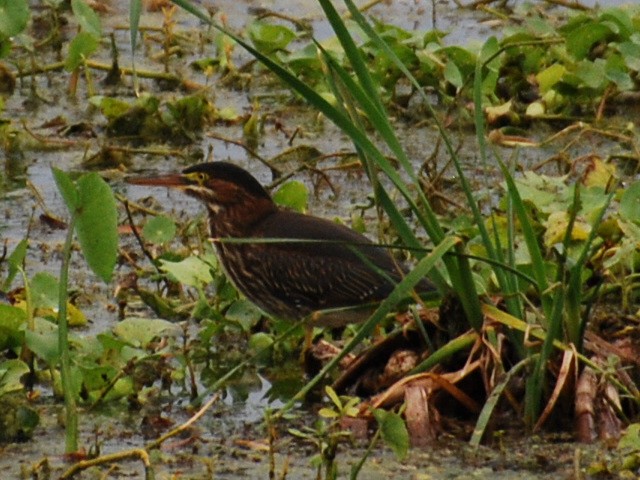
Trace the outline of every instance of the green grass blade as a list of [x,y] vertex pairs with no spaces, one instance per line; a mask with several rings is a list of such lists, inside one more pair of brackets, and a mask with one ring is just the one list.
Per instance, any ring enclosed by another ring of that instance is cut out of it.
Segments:
[[[340,81],[345,85],[346,89],[358,103],[358,107],[362,109],[368,119],[390,148],[415,186],[419,186],[417,190],[424,206],[424,213],[412,199],[410,207],[416,214],[418,219],[425,229],[434,243],[440,242],[445,235],[429,203],[421,189],[413,168],[398,140],[385,112],[381,110],[374,98],[378,99],[378,95],[368,92],[353,80],[343,67],[336,63],[334,59],[318,45],[328,65],[338,76]],[[395,187],[402,191],[406,187],[406,183],[387,159],[383,156],[374,158],[375,164],[393,183]],[[353,54],[359,56],[359,52]]]
[[471,331],[451,340],[431,354],[424,360],[410,371],[408,375],[412,375],[424,372],[430,369],[456,354],[471,347],[478,338],[478,333],[474,331]]
[[515,213],[520,223],[524,239],[528,249],[532,264],[532,271],[536,284],[537,288],[540,293],[544,313],[547,318],[551,318],[552,303],[550,295],[547,291],[549,287],[544,260],[538,241],[537,237],[529,219],[525,206],[514,179],[504,163],[498,158],[498,164],[506,181],[509,198],[512,202]]
[[582,350],[583,339],[587,321],[589,309],[583,314],[581,311],[581,307],[584,300],[582,274],[584,268],[588,260],[588,256],[594,242],[598,235],[598,230],[603,220],[611,201],[613,200],[615,193],[611,192],[608,196],[606,201],[598,213],[593,223],[588,237],[583,244],[581,252],[576,262],[571,268],[569,272],[569,279],[567,291],[567,303],[566,308],[567,314],[566,327],[569,341],[575,345],[578,351]]
[[279,417],[292,408],[296,402],[300,401],[332,370],[337,366],[339,362],[369,335],[377,324],[383,320],[396,306],[399,302],[408,295],[415,286],[455,244],[461,241],[456,237],[447,237],[428,255],[422,258],[418,263],[395,287],[391,293],[379,306],[367,321],[361,325],[357,332],[341,352],[323,367],[321,371],[287,402],[278,412]]
[[[408,69],[387,44],[374,30],[351,0],[344,0],[352,17],[382,52],[383,50],[416,89],[423,99],[436,124],[440,134],[452,159],[471,208],[475,213],[476,222],[482,221],[470,187],[467,181],[452,143],[444,127],[432,107],[422,87]],[[465,256],[459,255],[455,263],[445,258],[450,278],[455,290],[459,292],[466,292],[460,298],[467,317],[474,328],[479,329],[482,323],[482,318],[479,301],[472,275],[470,266]],[[409,162],[403,160],[406,156],[400,147],[400,154],[396,150],[395,142],[387,143],[413,180],[418,184]],[[368,75],[366,67],[353,66],[356,73],[364,72],[358,77],[361,82],[365,82]],[[429,216],[430,208],[421,188],[417,188],[418,194]],[[455,248],[459,253],[463,253],[464,249],[461,245]],[[354,58],[357,63],[359,56],[354,54]],[[336,22],[342,23],[341,19],[337,17]],[[436,241],[437,235],[431,239]],[[343,48],[347,49],[343,43]],[[372,95],[377,93],[372,91]]]
[[522,360],[512,367],[504,376],[501,382],[496,385],[486,401],[479,415],[471,438],[469,442],[471,446],[478,447],[486,430],[493,412],[505,388],[513,378],[520,374],[521,371],[533,361],[535,357],[531,356]]

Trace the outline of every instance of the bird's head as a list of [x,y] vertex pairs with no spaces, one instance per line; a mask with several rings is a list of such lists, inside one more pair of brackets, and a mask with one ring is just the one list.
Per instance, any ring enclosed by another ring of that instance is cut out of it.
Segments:
[[207,205],[208,209],[214,213],[238,204],[253,205],[257,203],[272,203],[270,195],[258,181],[247,171],[231,163],[218,161],[194,165],[184,170],[179,174],[171,174],[153,177],[136,177],[128,179],[129,183],[140,185],[161,186],[177,188]]

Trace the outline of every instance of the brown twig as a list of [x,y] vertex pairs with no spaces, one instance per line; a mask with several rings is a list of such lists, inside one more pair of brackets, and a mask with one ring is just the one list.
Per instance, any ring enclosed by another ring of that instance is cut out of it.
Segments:
[[151,464],[148,453],[143,449],[131,449],[126,451],[118,452],[113,454],[103,455],[93,459],[80,461],[71,466],[60,478],[60,480],[64,480],[69,479],[84,470],[91,467],[133,458],[139,458],[142,462],[144,466],[146,474],[145,478],[153,478],[149,476],[151,468]]
[[163,442],[172,437],[177,435],[187,429],[201,417],[213,404],[219,400],[220,396],[219,394],[215,394],[206,404],[188,420],[145,446],[145,450],[148,451],[159,447]]
[[131,227],[132,232],[138,243],[144,255],[148,258],[150,262],[154,267],[158,274],[162,273],[159,268],[155,260],[149,251],[146,247],[142,239],[134,222],[129,206],[129,201],[125,199],[123,202],[128,221]]
[[591,11],[592,8],[582,4],[576,0],[544,0],[545,2],[550,4],[572,9],[584,11]]
[[270,165],[267,159],[263,157],[256,152],[244,143],[244,142],[220,135],[213,132],[206,132],[208,137],[238,146],[242,148],[252,157],[256,159],[271,170],[275,177],[279,176],[280,172]]
[[207,410],[221,397],[217,393],[195,414],[185,422],[179,426],[146,445],[144,448],[135,448],[111,454],[102,455],[94,459],[80,461],[71,466],[59,479],[64,480],[69,479],[84,470],[91,467],[120,461],[132,458],[139,458],[142,462],[145,468],[146,478],[152,478],[152,468],[149,456],[149,451],[159,447],[163,442],[185,430],[202,417]]

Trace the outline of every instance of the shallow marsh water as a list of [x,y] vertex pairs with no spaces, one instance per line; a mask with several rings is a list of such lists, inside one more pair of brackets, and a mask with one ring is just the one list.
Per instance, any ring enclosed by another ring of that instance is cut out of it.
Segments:
[[[403,463],[397,462],[388,449],[378,449],[366,464],[360,478],[375,479],[401,478],[436,479],[488,478],[497,479],[573,478],[573,465],[577,454],[585,462],[598,457],[602,452],[565,442],[556,444],[550,439],[531,445],[529,439],[511,439],[508,447],[483,448],[472,452],[465,444],[444,435],[443,440],[431,451],[413,451]],[[266,446],[263,419],[268,381],[262,378],[246,400],[232,402],[232,396],[220,402],[196,425],[200,438],[192,445],[175,444],[163,447],[154,462],[158,478],[267,478],[269,471],[268,455],[260,448],[244,448],[239,441],[250,439]],[[25,149],[23,158],[9,161],[25,173],[8,179],[15,186],[0,201],[0,213],[3,219],[0,234],[11,250],[31,226],[31,244],[27,268],[29,274],[45,270],[57,275],[60,263],[59,250],[65,233],[33,220],[42,212],[30,190],[22,188],[27,178],[42,196],[46,208],[57,216],[64,216],[65,208],[52,180],[50,168],[54,166],[66,170],[77,170],[85,150],[79,143],[78,148],[33,150]],[[58,424],[60,405],[42,406],[41,423],[33,440],[25,443],[0,446],[0,478],[18,478],[44,457],[48,458],[54,470],[53,478],[63,470],[63,431]],[[48,101],[27,110],[28,87],[19,88],[7,102],[6,116],[18,125],[23,119],[31,129],[61,114],[71,123],[86,120],[92,123],[100,121],[96,112],[86,108],[86,101],[69,98],[67,94],[67,74],[59,72],[45,81],[41,76],[39,88],[46,92]],[[138,413],[115,408],[104,412],[81,414],[81,444],[91,446],[97,437],[102,454],[144,445]],[[80,292],[80,306],[90,320],[87,335],[110,329],[117,319],[112,287],[100,284],[80,261],[75,261],[71,280],[73,288]],[[347,219],[355,203],[364,203],[369,189],[358,172],[330,176],[339,194],[324,186],[311,199],[310,211],[327,217],[340,216]],[[345,137],[328,124],[317,127],[314,115],[272,103],[266,104],[267,113],[292,131],[299,125],[307,125],[307,135],[301,142],[312,144],[322,152],[353,150]],[[449,2],[436,2],[437,27],[452,32],[446,39],[450,44],[465,44],[494,33],[489,22],[479,22],[477,13],[455,9]],[[370,12],[391,22],[397,19],[403,28],[426,29],[432,27],[432,2],[407,0],[379,4]],[[277,449],[276,474],[289,462],[287,479],[315,478],[315,471],[308,462],[315,450],[288,439]],[[267,184],[272,180],[267,168],[248,158],[244,150],[236,146],[209,138],[205,133],[199,147],[206,154],[211,147],[215,159],[229,159],[251,169],[260,181]],[[319,39],[331,35],[314,1],[294,2],[275,0],[260,2],[259,7],[310,19]],[[436,141],[436,133],[431,127],[403,132],[411,157],[420,162]],[[160,191],[152,194],[177,217],[191,216],[200,211],[197,204],[177,193]],[[242,28],[250,17],[250,10],[259,6],[254,2],[224,2],[216,2],[216,7],[225,12],[232,28]],[[174,171],[184,166],[176,158],[140,157],[133,158],[132,171]],[[288,148],[288,137],[268,125],[258,149],[263,157],[270,158]],[[241,111],[252,104],[245,92],[222,88],[216,95],[216,106],[230,105]],[[109,172],[114,190],[135,201],[150,195],[149,190],[123,185],[121,172]],[[363,446],[355,446],[351,452],[344,446],[339,453],[341,478],[346,478],[351,465],[359,460],[364,451]],[[129,462],[118,466],[112,477],[143,478],[139,464]],[[471,172],[476,164],[472,134],[462,141],[469,146],[462,156]],[[112,3],[115,12],[108,23],[125,23],[127,2]],[[169,404],[172,418],[176,423],[187,419],[186,404]],[[238,136],[239,126],[215,128],[216,134],[233,138]],[[119,31],[117,38],[122,52],[127,52],[128,32]],[[159,23],[159,14],[145,14],[143,24]],[[196,24],[190,17],[179,15],[180,23],[187,26]],[[538,151],[529,161],[534,162],[546,154]],[[132,95],[130,86],[120,94]],[[596,147],[605,150],[609,146],[604,142]],[[302,175],[300,179],[311,185],[310,179]],[[78,99],[87,94],[80,90]],[[124,53],[121,62],[127,63]]]

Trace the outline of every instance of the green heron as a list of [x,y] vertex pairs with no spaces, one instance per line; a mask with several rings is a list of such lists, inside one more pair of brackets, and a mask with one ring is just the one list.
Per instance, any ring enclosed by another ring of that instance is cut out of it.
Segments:
[[[219,259],[227,274],[241,293],[268,314],[281,319],[300,320],[315,312],[367,305],[385,299],[404,274],[403,270],[385,248],[375,245],[365,237],[347,227],[328,220],[288,210],[277,206],[263,186],[247,171],[231,163],[218,161],[200,164],[185,169],[182,173],[148,178],[141,177],[129,179],[129,184],[174,187],[199,200],[206,206],[209,218],[209,227]],[[342,312],[331,315],[320,315],[317,324],[338,326],[358,320]],[[271,239],[263,242],[248,243],[223,241],[228,238]],[[425,278],[416,288],[419,292],[434,290],[434,286]],[[280,243],[273,239],[284,239]]]

